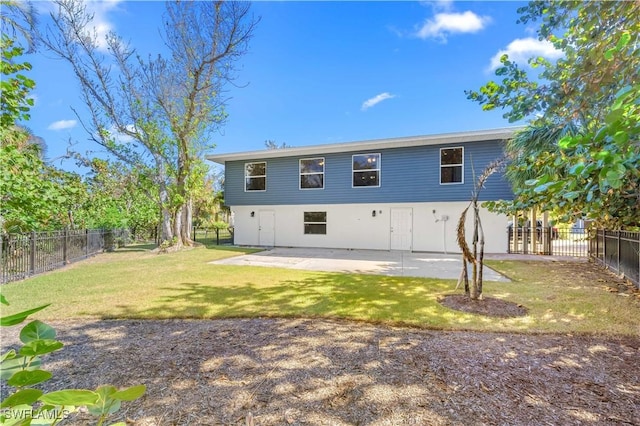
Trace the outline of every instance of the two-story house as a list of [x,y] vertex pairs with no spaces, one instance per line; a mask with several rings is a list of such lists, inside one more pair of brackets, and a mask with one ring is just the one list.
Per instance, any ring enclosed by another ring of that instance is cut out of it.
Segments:
[[[474,184],[474,175],[480,175],[489,163],[503,156],[504,142],[513,135],[514,129],[490,130],[309,146],[270,150],[210,155],[207,159],[225,166],[225,202],[231,208],[234,228],[234,240],[237,245],[428,251],[433,252],[460,252],[456,240],[456,226],[461,213],[469,203]],[[506,253],[508,218],[483,209],[481,213],[486,239],[485,252]],[[480,200],[513,199],[513,193],[508,182],[498,173],[490,177],[481,193]],[[471,228],[472,214],[468,214],[467,229]]]

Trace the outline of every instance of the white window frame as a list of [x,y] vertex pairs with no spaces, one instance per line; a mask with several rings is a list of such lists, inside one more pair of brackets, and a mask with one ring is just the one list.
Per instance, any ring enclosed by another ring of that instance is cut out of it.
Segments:
[[[439,177],[440,185],[455,185],[464,184],[464,146],[456,146],[454,147],[444,147],[440,148],[439,153],[439,162],[440,166],[439,171]],[[461,167],[461,182],[442,182],[442,169],[446,167]],[[461,157],[462,161],[461,163],[453,164],[442,164],[442,150],[451,150],[453,149],[460,149],[462,153]]]
[[[303,235],[327,235],[327,231],[328,215],[326,211],[303,211]],[[308,213],[324,213],[325,217],[325,221],[323,222],[313,222],[305,221],[304,215]],[[319,233],[309,233],[305,232],[305,226],[308,225],[324,225],[325,227],[325,231],[323,234]]]
[[[299,184],[299,190],[323,190],[325,186],[325,166],[326,162],[325,157],[313,157],[309,158],[303,158],[299,159],[299,176],[298,180]],[[303,175],[322,175],[322,187],[314,188],[302,188],[302,184],[301,180]],[[304,173],[302,171],[302,161],[307,160],[322,160],[322,172],[318,172]]]
[[[351,178],[352,188],[377,188],[381,187],[381,153],[359,153],[352,155],[352,171]],[[354,185],[354,173],[358,172],[362,172],[365,171],[378,171],[378,185],[372,185],[358,186]],[[354,156],[368,156],[370,155],[374,155],[378,156],[377,167],[376,169],[355,170],[354,167]]]
[[[244,192],[266,192],[267,188],[267,161],[255,161],[251,162],[244,163]],[[264,178],[265,182],[264,189],[247,189],[247,178]],[[247,165],[254,164],[260,164],[260,163],[264,164],[264,175],[260,175],[252,176],[247,175]]]

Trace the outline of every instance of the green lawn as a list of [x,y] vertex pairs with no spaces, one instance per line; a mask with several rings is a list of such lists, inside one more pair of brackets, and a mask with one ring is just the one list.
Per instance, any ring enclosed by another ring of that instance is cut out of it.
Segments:
[[639,335],[640,308],[636,299],[606,292],[591,275],[572,278],[561,264],[521,262],[490,262],[491,266],[504,272],[515,280],[510,283],[485,282],[484,295],[520,303],[530,309],[526,317],[504,319],[487,317],[459,312],[441,306],[437,301],[439,296],[455,293],[456,281],[446,280],[318,272],[245,266],[211,265],[211,261],[249,251],[240,249],[219,247],[201,248],[170,254],[152,254],[147,246],[136,246],[111,253],[107,253],[69,267],[23,281],[2,286],[2,292],[12,304],[2,308],[3,316],[48,302],[53,305],[34,316],[40,319],[105,318],[130,318],[147,319],[170,318],[287,317],[314,317],[337,318],[410,325],[437,329],[536,332],[590,333]]

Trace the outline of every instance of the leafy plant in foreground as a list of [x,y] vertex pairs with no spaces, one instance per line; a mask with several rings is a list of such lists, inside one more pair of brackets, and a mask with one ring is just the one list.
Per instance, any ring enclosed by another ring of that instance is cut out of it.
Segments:
[[[23,327],[20,333],[20,340],[23,344],[17,351],[12,349],[0,355],[0,379],[16,390],[5,396],[0,404],[0,425],[57,425],[81,407],[86,407],[89,413],[97,417],[97,425],[103,425],[108,417],[120,409],[122,401],[132,401],[142,396],[146,389],[146,385],[139,385],[120,390],[112,386],[100,386],[96,390],[74,389],[66,389],[46,393],[34,386],[50,380],[54,375],[42,368],[41,356],[61,349],[64,344],[56,339],[56,331],[50,326],[35,319]],[[15,326],[22,323],[31,315],[49,306],[44,305],[39,307],[8,316],[0,316],[0,326],[5,327]],[[5,305],[9,304],[5,297],[0,294],[0,302]],[[123,421],[114,426],[124,426]]]

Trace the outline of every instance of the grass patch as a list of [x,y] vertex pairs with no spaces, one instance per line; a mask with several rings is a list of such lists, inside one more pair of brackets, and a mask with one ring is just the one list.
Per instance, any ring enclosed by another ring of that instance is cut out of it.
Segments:
[[[640,308],[634,300],[609,293],[593,282],[595,275],[558,279],[558,275],[567,274],[566,265],[543,262],[495,261],[489,265],[514,279],[511,283],[485,282],[484,294],[524,305],[530,310],[527,316],[516,318],[494,318],[454,311],[443,306],[437,301],[440,296],[454,293],[455,280],[447,280],[304,271],[288,269],[207,264],[215,260],[248,252],[250,250],[224,247],[201,248],[170,254],[154,254],[146,246],[134,246],[111,253],[107,253],[60,270],[2,286],[2,293],[11,301],[11,306],[2,308],[4,315],[45,303],[52,303],[50,307],[34,316],[41,319],[108,318],[154,319],[187,318],[208,319],[238,317],[311,317],[340,318],[451,330],[590,333],[638,335],[640,323]],[[591,265],[578,264],[582,270]]]
[[608,335],[619,334],[640,336],[640,305],[637,298],[629,295],[609,292],[609,288],[618,286],[619,280],[594,264],[582,262],[499,261],[486,261],[488,266],[511,278],[513,282],[498,292],[493,293],[494,297],[501,297],[524,305],[530,309],[530,316],[533,321],[531,331],[550,331],[603,334]]

